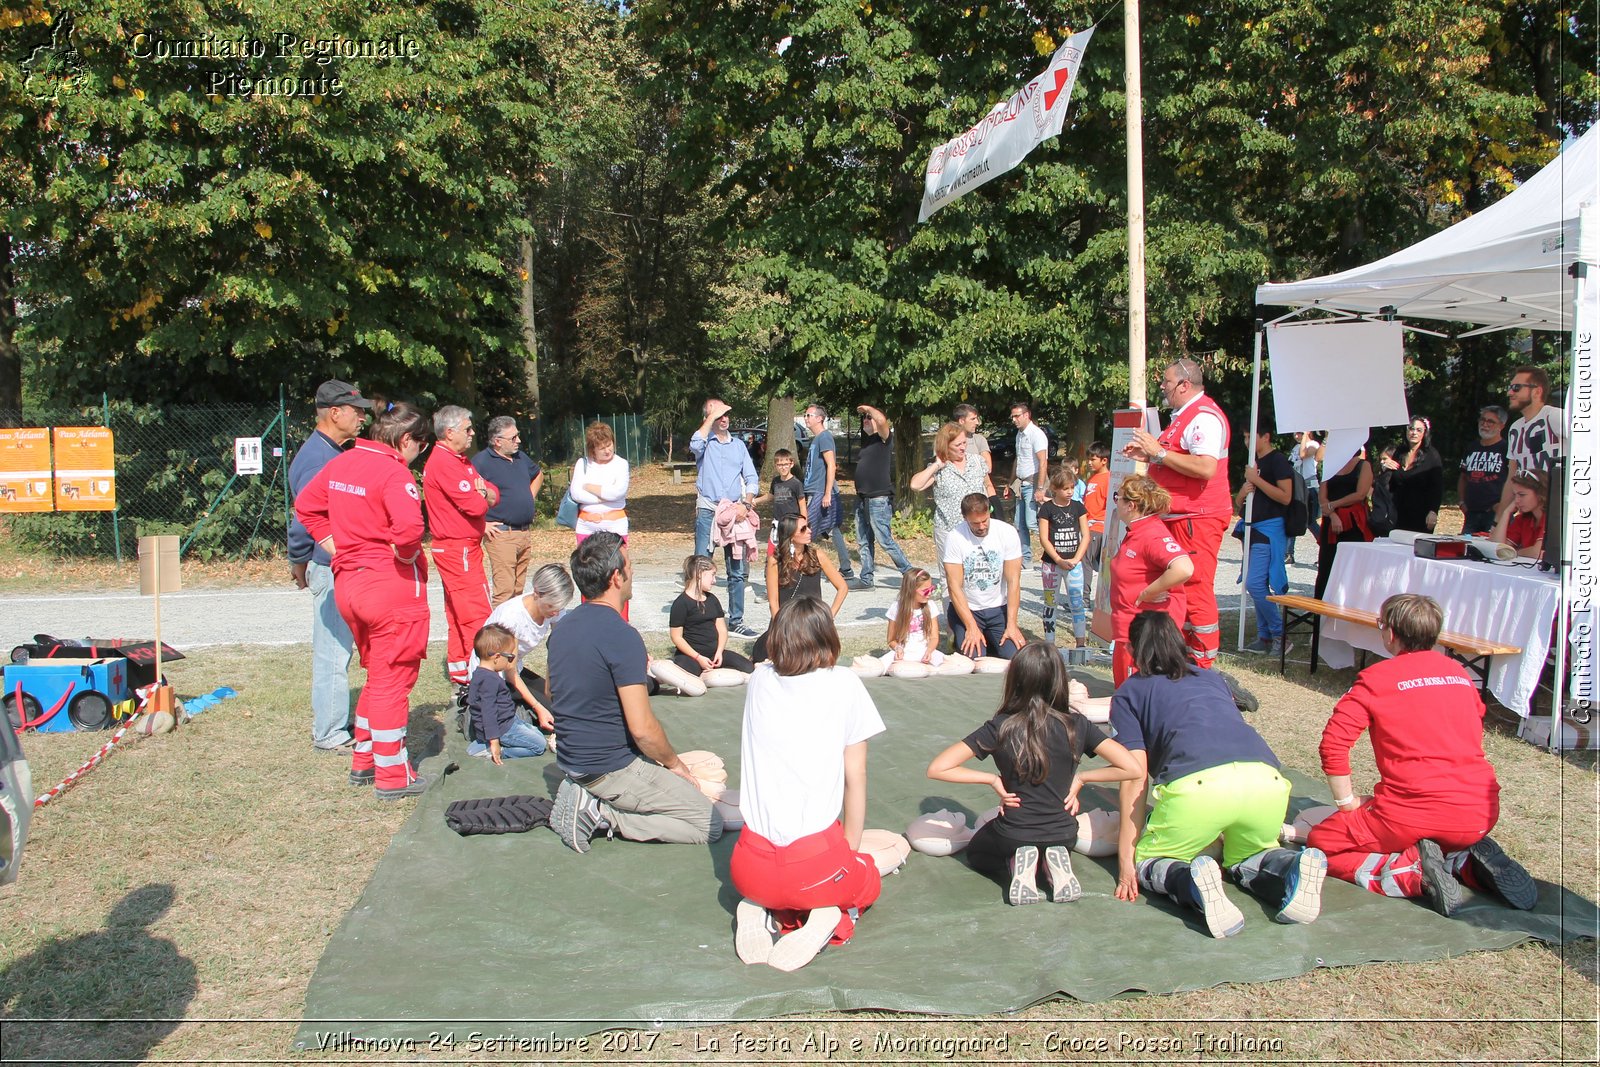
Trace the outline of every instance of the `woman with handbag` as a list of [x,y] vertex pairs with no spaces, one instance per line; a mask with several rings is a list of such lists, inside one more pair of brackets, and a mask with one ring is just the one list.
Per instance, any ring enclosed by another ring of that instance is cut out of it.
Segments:
[[1324,479],[1318,491],[1323,520],[1314,595],[1320,599],[1327,586],[1338,544],[1342,542],[1371,542],[1374,537],[1369,521],[1368,499],[1373,487],[1373,469],[1363,445],[1333,476]]

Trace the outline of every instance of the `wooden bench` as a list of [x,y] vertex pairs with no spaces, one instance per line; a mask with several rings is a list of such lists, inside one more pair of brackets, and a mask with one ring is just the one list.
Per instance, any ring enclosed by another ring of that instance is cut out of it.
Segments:
[[[1284,608],[1284,635],[1301,628],[1310,630],[1312,639],[1310,672],[1315,673],[1319,652],[1321,619],[1325,617],[1376,629],[1380,620],[1376,613],[1347,607],[1312,597],[1289,594],[1270,595],[1269,600]],[[1438,644],[1459,661],[1478,679],[1480,689],[1486,692],[1491,658],[1496,655],[1515,655],[1521,653],[1521,648],[1449,631],[1441,631]],[[1286,648],[1280,648],[1280,673],[1286,673]]]

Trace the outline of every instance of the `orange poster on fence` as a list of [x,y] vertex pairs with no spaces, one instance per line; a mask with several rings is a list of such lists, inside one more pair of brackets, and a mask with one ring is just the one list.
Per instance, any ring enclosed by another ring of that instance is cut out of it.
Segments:
[[54,509],[51,472],[50,430],[42,428],[0,428],[0,513],[47,512]]
[[61,511],[97,511],[114,510],[116,506],[113,440],[111,430],[106,427],[55,427],[54,432],[56,508]]

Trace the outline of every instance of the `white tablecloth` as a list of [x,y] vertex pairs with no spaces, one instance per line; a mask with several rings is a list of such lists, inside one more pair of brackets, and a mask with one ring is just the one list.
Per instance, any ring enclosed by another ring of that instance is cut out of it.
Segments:
[[[1520,656],[1494,656],[1490,662],[1488,690],[1506,707],[1526,717],[1549,649],[1559,597],[1557,576],[1528,567],[1507,567],[1478,562],[1432,560],[1415,557],[1412,547],[1381,540],[1371,543],[1340,543],[1323,599],[1348,607],[1377,613],[1388,596],[1403,592],[1426,594],[1439,602],[1443,610],[1445,630],[1522,648]],[[1321,625],[1321,659],[1331,667],[1348,667],[1354,664],[1354,647],[1386,655],[1378,630],[1325,617]]]

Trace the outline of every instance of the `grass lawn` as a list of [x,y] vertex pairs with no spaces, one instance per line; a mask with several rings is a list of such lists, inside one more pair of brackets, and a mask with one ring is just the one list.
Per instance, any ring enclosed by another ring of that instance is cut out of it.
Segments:
[[[36,816],[20,883],[0,892],[0,1031],[4,1060],[345,1060],[358,1050],[294,1053],[289,1046],[322,947],[354,902],[413,802],[382,803],[346,784],[343,759],[313,752],[308,744],[304,649],[202,651],[173,666],[179,693],[197,694],[227,684],[240,692],[171,735],[133,741]],[[1332,969],[1285,981],[1101,1003],[1051,1002],[1013,1016],[957,1021],[860,1013],[737,1028],[744,1037],[787,1038],[795,1049],[819,1029],[841,1043],[832,1058],[937,1062],[936,1044],[873,1052],[879,1033],[905,1039],[1025,1035],[1055,1060],[1313,1060],[1323,1062],[1591,1061],[1596,1050],[1596,945],[1584,942],[1556,950],[1536,944],[1431,963]],[[1595,896],[1596,774],[1589,755],[1551,756],[1496,730],[1486,740],[1504,787],[1498,838],[1538,876]],[[1263,703],[1254,721],[1286,763],[1308,769],[1337,678],[1318,674],[1318,688],[1237,667]],[[782,1056],[734,1044],[733,1028],[707,1028],[673,1057],[639,1043],[605,1050],[597,1038],[576,1059],[823,1061],[817,1048]],[[30,735],[36,793],[57,782],[107,739],[107,734]],[[415,754],[438,750],[446,692],[435,648],[415,697],[409,744]],[[457,1048],[438,1059],[506,1059],[515,1055]],[[18,1017],[68,1020],[45,1026],[16,1024]],[[862,1038],[865,1051],[851,1056],[850,1038]],[[1357,766],[1371,768],[1370,752],[1357,752]],[[398,967],[406,955],[403,937],[394,947]],[[98,1023],[104,1018],[170,1021]]]

